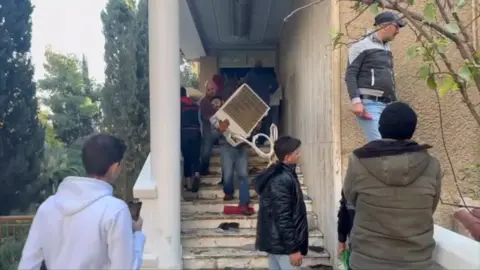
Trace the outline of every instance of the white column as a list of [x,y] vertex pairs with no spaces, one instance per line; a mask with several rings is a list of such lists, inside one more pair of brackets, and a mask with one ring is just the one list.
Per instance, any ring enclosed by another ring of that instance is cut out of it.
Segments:
[[179,69],[180,59],[179,36],[179,0],[148,0],[149,32],[149,72],[150,92],[151,166],[152,179],[156,182],[158,195],[157,199],[158,211],[155,226],[158,233],[158,239],[146,239],[155,242],[156,250],[155,252],[158,256],[158,269],[182,269],[182,249],[180,241],[180,200],[181,196],[180,187],[181,183],[180,168],[181,153],[180,148],[180,78]]

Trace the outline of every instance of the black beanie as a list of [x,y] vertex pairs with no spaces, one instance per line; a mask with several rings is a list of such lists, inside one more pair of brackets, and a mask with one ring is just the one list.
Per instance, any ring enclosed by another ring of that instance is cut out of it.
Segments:
[[417,116],[415,112],[408,104],[401,102],[395,102],[386,106],[381,115],[379,121],[379,131],[383,139],[407,140],[412,138],[414,133],[416,129],[417,121]]

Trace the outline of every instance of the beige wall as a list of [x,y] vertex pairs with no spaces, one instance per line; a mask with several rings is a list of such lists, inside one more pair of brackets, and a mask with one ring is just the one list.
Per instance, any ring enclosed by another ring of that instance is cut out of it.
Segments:
[[213,56],[206,56],[196,60],[198,61],[199,77],[199,90],[203,92],[205,91],[204,86],[206,81],[212,78],[218,71],[218,66],[217,57]]
[[[329,46],[331,38],[328,29],[333,21],[329,13],[335,13],[328,0],[303,10],[294,15],[285,25],[280,42],[278,65],[278,72],[281,83],[285,89],[285,101],[286,109],[283,115],[287,133],[300,138],[302,142],[302,150],[301,167],[308,189],[309,196],[313,199],[314,209],[318,216],[321,230],[324,234],[327,250],[332,254],[331,258],[335,259],[336,235],[336,214],[340,193],[341,184],[340,155],[339,88],[334,84],[340,82],[334,78],[340,73],[334,71],[337,61],[331,62],[333,52]],[[314,1],[306,0],[297,0],[291,10],[304,5]]]
[[[458,194],[452,178],[440,131],[440,120],[435,93],[426,87],[425,83],[416,77],[420,64],[418,60],[407,60],[406,49],[415,42],[415,36],[410,29],[404,28],[392,44],[392,48],[395,59],[395,70],[398,94],[402,100],[408,102],[417,112],[419,119],[419,125],[414,139],[420,142],[433,145],[432,154],[439,158],[445,173],[442,196],[443,200],[453,203]],[[445,134],[447,138],[446,145],[450,153],[454,167],[459,170],[473,163],[480,163],[480,130],[464,105],[458,93],[451,93],[441,99],[440,103],[443,113],[442,117]],[[347,159],[352,150],[364,143],[364,137],[357,125],[355,120],[349,109],[348,97],[343,75],[347,61],[347,49],[341,49],[342,77],[341,89],[342,97],[341,105],[342,141],[342,165],[345,169]],[[358,37],[362,35],[367,27],[372,25],[372,16],[371,12],[367,12],[355,20],[349,28],[349,32],[352,37]],[[440,206],[436,214],[436,222],[440,225],[451,228],[452,222],[450,216],[454,209],[447,206]],[[350,7],[352,3],[340,1],[341,21],[342,26],[354,18],[355,13]],[[459,183],[464,195],[471,196],[474,189],[479,192],[480,179],[477,175],[477,187],[465,182]],[[478,93],[475,89],[472,94],[477,103],[479,102]],[[455,50],[451,50],[448,55],[455,54]],[[471,16],[469,13],[463,16]],[[423,9],[420,5],[419,10]]]

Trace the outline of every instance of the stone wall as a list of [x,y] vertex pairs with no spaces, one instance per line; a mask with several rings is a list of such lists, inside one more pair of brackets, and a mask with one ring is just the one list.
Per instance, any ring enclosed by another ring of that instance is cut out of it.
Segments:
[[[334,56],[330,46],[331,38],[328,30],[337,23],[338,16],[331,16],[335,11],[337,0],[327,1],[314,5],[295,14],[284,25],[280,41],[277,73],[284,88],[284,102],[285,108],[283,116],[286,133],[302,139],[302,150],[301,167],[309,191],[309,195],[313,200],[314,211],[318,215],[320,228],[324,234],[326,247],[330,253],[332,259],[336,259],[336,216],[341,187],[340,150],[339,90],[337,85],[340,78],[336,79],[339,73],[338,57]],[[311,0],[297,0],[291,10],[315,1]]]
[[197,60],[199,72],[199,90],[204,93],[205,91],[205,82],[208,80],[212,79],[213,75],[215,75],[218,71],[218,66],[217,57],[215,56],[205,56]]

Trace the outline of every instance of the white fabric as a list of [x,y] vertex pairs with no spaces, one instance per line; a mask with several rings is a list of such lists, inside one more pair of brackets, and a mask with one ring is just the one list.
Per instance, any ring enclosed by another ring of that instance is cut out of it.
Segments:
[[112,196],[113,189],[111,185],[103,181],[89,178],[75,177],[66,177],[59,186],[57,193],[41,204],[33,220],[18,269],[23,270],[38,270],[43,260],[49,269],[139,269],[142,263],[143,250],[146,236],[140,232],[133,233],[131,216],[127,203]]
[[270,106],[279,106],[282,99],[283,98],[282,93],[282,88],[279,86],[275,92],[271,95],[270,100]]

